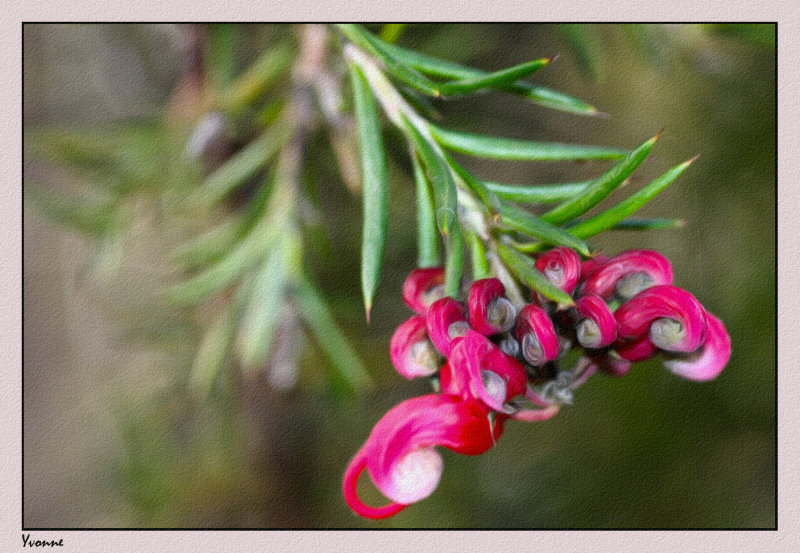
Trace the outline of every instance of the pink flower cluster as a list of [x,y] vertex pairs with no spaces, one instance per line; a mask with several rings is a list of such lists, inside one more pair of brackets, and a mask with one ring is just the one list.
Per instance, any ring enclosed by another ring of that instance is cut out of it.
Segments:
[[[700,381],[716,378],[730,357],[730,340],[724,325],[688,292],[672,285],[672,268],[668,260],[653,250],[631,250],[611,258],[600,256],[582,262],[576,251],[560,246],[538,256],[536,266],[548,280],[574,298],[574,306],[559,306],[532,290],[532,303],[515,306],[506,296],[503,284],[495,277],[476,281],[470,286],[465,303],[443,295],[444,269],[436,268],[417,269],[404,281],[403,299],[416,314],[399,326],[391,340],[390,355],[395,368],[406,378],[431,377],[437,383],[438,393],[409,399],[394,407],[380,420],[345,472],[343,491],[348,505],[358,514],[370,518],[386,518],[431,494],[439,482],[444,464],[435,447],[440,446],[460,454],[477,455],[489,449],[502,434],[505,420],[542,421],[555,416],[562,404],[571,402],[572,391],[596,371],[618,377],[628,373],[632,364],[661,354],[665,366],[680,377]],[[365,468],[377,488],[391,501],[383,507],[366,506],[357,493],[357,481]],[[579,349],[580,355],[571,371],[559,371],[558,362],[571,349]]]

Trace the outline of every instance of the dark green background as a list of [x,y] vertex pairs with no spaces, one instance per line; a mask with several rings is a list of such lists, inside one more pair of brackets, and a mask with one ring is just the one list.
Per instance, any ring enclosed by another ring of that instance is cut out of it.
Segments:
[[[768,28],[664,24],[645,28],[653,42],[642,42],[628,25],[589,26],[586,60],[558,25],[411,25],[399,43],[487,70],[560,53],[560,57],[532,80],[592,103],[611,117],[589,118],[544,109],[517,98],[489,94],[441,105],[444,126],[520,138],[634,147],[663,129],[662,137],[629,186],[635,187],[700,152],[700,158],[665,192],[644,209],[644,216],[686,218],[686,228],[648,233],[610,232],[592,241],[610,254],[629,248],[657,248],[673,262],[676,285],[689,290],[727,325],[733,343],[732,361],[717,381],[696,384],[671,375],[656,362],[639,365],[624,379],[594,377],[576,393],[575,403],[549,422],[535,424],[509,423],[497,446],[480,457],[461,457],[444,450],[445,472],[434,495],[389,520],[375,523],[352,515],[340,494],[342,472],[381,415],[398,401],[429,391],[423,383],[405,381],[391,368],[387,343],[394,328],[410,314],[400,301],[400,284],[414,265],[413,190],[402,145],[391,132],[387,143],[398,146],[391,172],[389,247],[371,325],[365,325],[359,287],[360,203],[338,181],[329,155],[317,154],[310,172],[323,208],[320,224],[306,239],[320,239],[319,246],[307,246],[306,266],[322,288],[376,383],[367,394],[347,395],[316,345],[306,342],[298,387],[285,393],[229,374],[223,391],[204,404],[196,405],[181,387],[198,338],[198,321],[161,305],[156,290],[170,270],[170,248],[182,241],[180,224],[144,227],[127,240],[122,272],[87,271],[96,253],[89,242],[26,211],[24,251],[24,521],[25,527],[572,528],[773,528],[776,522],[776,305],[776,96],[775,47]],[[134,125],[159,113],[178,77],[179,56],[170,25],[25,25],[24,129]],[[607,165],[487,162],[462,158],[479,177],[502,182],[539,183],[580,180],[599,174]],[[243,60],[287,26],[247,26],[241,44]],[[44,161],[26,157],[26,179],[62,187],[66,177]]]

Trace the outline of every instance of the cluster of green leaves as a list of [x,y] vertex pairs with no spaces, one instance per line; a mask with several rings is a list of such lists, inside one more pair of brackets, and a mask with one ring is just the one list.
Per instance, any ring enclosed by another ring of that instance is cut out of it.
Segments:
[[169,300],[192,307],[219,296],[232,298],[223,305],[201,340],[191,380],[198,390],[209,391],[222,370],[233,358],[247,374],[263,370],[273,364],[297,365],[298,359],[280,359],[280,350],[299,355],[297,348],[281,348],[281,342],[302,342],[301,332],[313,336],[343,380],[352,390],[369,384],[368,373],[337,323],[321,291],[303,268],[302,218],[298,208],[302,200],[299,176],[293,165],[293,142],[301,132],[292,103],[292,63],[298,54],[292,45],[280,43],[266,52],[238,75],[231,65],[237,57],[231,54],[231,26],[214,26],[223,46],[212,44],[209,51],[217,54],[210,66],[217,71],[214,108],[230,121],[256,122],[256,137],[207,176],[189,201],[197,211],[209,217],[225,211],[226,202],[234,195],[248,189],[250,196],[244,207],[182,247],[178,257],[190,277],[168,290]]
[[[650,153],[659,135],[649,139],[633,150],[591,145],[539,142],[476,134],[444,128],[425,119],[411,106],[423,104],[420,95],[431,98],[456,97],[487,90],[519,95],[545,107],[583,115],[598,115],[596,108],[562,93],[530,84],[522,79],[547,66],[552,59],[542,58],[489,73],[416,52],[378,38],[357,25],[337,26],[350,42],[345,53],[349,63],[359,132],[365,194],[362,257],[362,283],[365,306],[369,314],[380,276],[382,254],[386,240],[388,184],[378,105],[405,136],[411,150],[416,185],[419,267],[442,265],[439,247],[443,244],[447,294],[456,297],[460,292],[465,247],[469,247],[474,278],[509,272],[520,282],[559,303],[572,304],[570,297],[552,285],[537,271],[529,254],[560,245],[572,248],[589,258],[593,250],[585,240],[610,229],[661,229],[681,225],[680,219],[638,219],[631,216],[676,179],[693,160],[675,166],[618,203],[590,217],[583,217],[625,182]],[[481,158],[534,162],[545,161],[615,160],[614,166],[589,181],[539,185],[515,185],[492,182],[476,177],[454,158],[453,152]]]

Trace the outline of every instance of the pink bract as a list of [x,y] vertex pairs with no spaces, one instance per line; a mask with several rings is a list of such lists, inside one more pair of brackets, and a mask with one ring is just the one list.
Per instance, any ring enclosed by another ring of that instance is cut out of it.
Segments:
[[438,354],[428,337],[425,317],[417,315],[405,321],[397,328],[390,341],[390,356],[393,364],[399,373],[408,379],[432,375],[438,371],[440,363]]
[[524,393],[527,385],[527,377],[524,367],[514,359],[504,353],[494,344],[480,333],[470,330],[465,336],[454,343],[448,362],[442,370],[440,381],[443,393],[457,395],[465,399],[479,398],[486,406],[497,412],[503,412],[507,401],[516,396]]
[[[521,346],[523,356],[532,365],[540,365],[557,358],[560,350],[560,344],[552,321],[544,309],[534,304],[528,304],[520,310],[517,319],[516,334]],[[526,352],[526,344],[538,349],[536,360],[532,359]]]
[[600,348],[610,345],[615,341],[617,334],[617,323],[613,313],[603,299],[598,296],[588,295],[577,299],[575,303],[577,311],[581,319],[577,325],[578,340],[585,348]]
[[606,300],[617,294],[621,296],[623,300],[631,297],[642,290],[650,286],[671,284],[673,276],[671,264],[666,258],[657,252],[649,250],[629,250],[618,255],[601,264],[583,271],[590,274],[583,276],[584,280],[580,291],[581,295],[596,295]]
[[577,286],[581,272],[581,263],[579,255],[573,250],[567,247],[559,246],[548,251],[540,255],[537,259],[535,263],[536,268],[553,284],[567,293],[571,295]]
[[613,346],[615,351],[622,359],[631,363],[643,361],[649,359],[658,352],[658,348],[652,343],[648,334],[643,335],[630,341],[617,341]]
[[[490,448],[503,433],[502,419],[490,422],[487,408],[477,400],[467,401],[453,396],[432,394],[406,400],[393,408],[377,423],[364,445],[355,456],[346,470],[343,485],[344,497],[350,507],[361,516],[377,519],[392,516],[410,504],[425,498],[437,487],[443,467],[441,456],[433,448],[439,445],[457,453],[472,455],[481,454]],[[365,467],[376,487],[392,502],[382,507],[373,507],[363,503],[357,493],[357,480]]]
[[664,360],[664,365],[672,372],[682,377],[696,381],[706,381],[716,378],[724,368],[731,356],[731,343],[730,338],[722,322],[709,312],[705,312],[706,332],[706,340],[701,349],[695,353]]
[[452,348],[453,341],[463,335],[469,327],[465,313],[465,308],[464,304],[450,297],[445,297],[436,301],[429,307],[426,317],[427,330],[431,340],[438,351],[445,356],[449,356]]
[[468,299],[469,322],[471,327],[479,333],[488,336],[505,332],[513,326],[516,314],[513,306],[505,296],[505,289],[501,281],[495,278],[488,278],[474,282],[470,288]]
[[666,351],[693,352],[703,344],[705,327],[704,309],[694,296],[680,288],[668,285],[661,285],[648,288],[644,290],[618,308],[614,314],[618,324],[618,334],[620,342],[637,339],[649,333],[650,341],[658,348]]
[[445,275],[444,268],[440,267],[433,267],[429,268],[422,268],[413,270],[405,280],[402,289],[402,295],[405,302],[414,312],[420,315],[424,315],[431,304],[444,295],[444,281]]

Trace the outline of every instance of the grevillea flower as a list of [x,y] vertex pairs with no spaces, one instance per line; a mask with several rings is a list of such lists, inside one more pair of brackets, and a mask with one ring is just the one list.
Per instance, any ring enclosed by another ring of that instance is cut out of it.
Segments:
[[489,278],[476,281],[471,286],[468,297],[469,323],[472,328],[482,334],[488,336],[505,332],[513,326],[516,316],[516,311],[511,303],[505,296],[505,289],[501,281],[495,278]]
[[577,253],[573,250],[567,247],[559,246],[548,251],[540,255],[537,259],[535,263],[536,268],[553,284],[561,289],[568,294],[572,294],[576,287],[581,275],[581,262]]
[[404,282],[402,289],[402,295],[405,302],[414,312],[420,315],[424,315],[431,304],[438,299],[444,296],[444,281],[445,275],[444,268],[440,267],[414,269],[409,275]]
[[[393,408],[378,422],[364,445],[352,460],[345,474],[343,485],[344,496],[349,506],[361,516],[376,519],[389,517],[399,512],[409,505],[430,495],[438,485],[443,469],[443,461],[435,446],[445,447],[457,453],[468,455],[481,454],[490,448],[503,433],[502,417],[490,422],[488,407],[476,400],[465,400],[456,396],[431,394],[406,400]],[[365,467],[376,487],[392,502],[382,507],[372,507],[363,503],[357,493],[358,479]]]
[[721,372],[729,360],[731,353],[731,345],[730,338],[723,324],[717,317],[706,311],[705,313],[706,333],[705,344],[696,352],[685,355],[673,355],[669,358],[664,360],[664,364],[671,372],[688,379],[696,381],[706,381],[716,378]]
[[435,374],[439,369],[441,364],[440,357],[434,346],[428,337],[425,317],[418,315],[412,317],[401,324],[396,330],[390,341],[390,356],[393,364],[400,374],[409,379]]
[[578,341],[584,348],[600,348],[610,345],[615,341],[617,334],[617,322],[607,304],[599,296],[589,295],[576,300],[575,305],[580,318],[576,326],[576,333]]
[[638,340],[647,335],[654,346],[660,349],[673,352],[694,352],[703,345],[705,334],[705,319],[703,307],[688,291],[669,285],[659,285],[644,290],[618,308],[614,314],[618,324],[618,337],[621,342]]
[[597,266],[587,268],[588,276],[584,276],[584,280],[581,287],[581,295],[598,295],[606,301],[615,294],[623,301],[631,298],[641,291],[651,286],[672,284],[673,274],[671,265],[667,259],[657,252],[649,250],[629,250],[618,255]]
[[429,307],[426,317],[427,330],[431,340],[438,351],[445,356],[449,357],[454,339],[464,336],[470,327],[466,317],[464,304],[450,297],[445,297],[436,301]]
[[532,365],[537,366],[557,358],[560,350],[560,344],[553,323],[545,310],[534,304],[528,304],[520,310],[517,318],[516,331],[517,338],[521,346],[521,352],[524,359]]
[[509,411],[504,404],[514,397],[525,393],[527,385],[527,377],[524,367],[518,362],[504,353],[493,343],[483,335],[473,330],[469,330],[464,337],[455,341],[447,363],[441,372],[440,383],[444,393],[460,396],[465,399],[477,398],[494,411],[501,412]]

